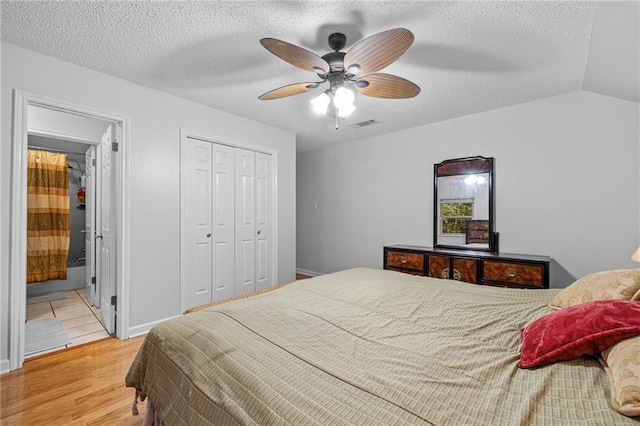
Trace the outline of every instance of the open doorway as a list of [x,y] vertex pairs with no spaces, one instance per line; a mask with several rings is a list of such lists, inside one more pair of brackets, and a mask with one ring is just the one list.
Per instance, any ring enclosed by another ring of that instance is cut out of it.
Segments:
[[[92,205],[96,218],[93,222],[86,220],[83,229],[73,231],[85,236],[85,255],[67,255],[72,264],[85,263],[84,287],[72,289],[86,306],[100,309],[91,311],[108,335],[115,335],[120,338],[128,337],[125,329],[127,300],[125,291],[126,255],[125,211],[127,207],[124,188],[125,176],[126,119],[32,94],[15,91],[14,102],[14,125],[12,173],[11,257],[10,268],[10,342],[9,352],[10,370],[21,368],[25,358],[25,342],[27,315],[27,227],[28,217],[27,202],[29,145],[53,149],[54,140],[67,145],[56,150],[79,155],[78,159],[71,158],[68,164],[79,169],[70,175],[74,179],[78,178],[78,186],[95,199]],[[95,190],[86,192],[88,163],[94,166]],[[80,193],[77,188],[71,193],[77,209]],[[87,241],[95,245],[91,250],[86,246]]]
[[[109,333],[105,328],[96,291],[97,290],[95,245],[93,241],[97,210],[100,210],[101,197],[97,197],[95,181],[97,167],[96,152],[101,147],[92,142],[72,141],[46,135],[29,133],[28,138],[28,149],[27,252],[27,295],[25,337],[25,359],[109,337]],[[42,205],[35,202],[31,192],[41,192],[41,188],[32,187],[32,174],[41,172],[34,169],[31,159],[40,160],[50,155],[57,156],[63,163],[68,191],[59,195],[69,207],[61,213],[42,212]],[[66,259],[57,263],[65,279],[48,279],[42,276],[44,268],[36,263],[42,258],[30,256],[30,243],[37,233],[51,232],[50,220],[46,220],[42,230],[38,230],[37,216],[61,218],[60,223],[65,230],[66,248],[62,253]],[[40,276],[29,273],[30,265]]]

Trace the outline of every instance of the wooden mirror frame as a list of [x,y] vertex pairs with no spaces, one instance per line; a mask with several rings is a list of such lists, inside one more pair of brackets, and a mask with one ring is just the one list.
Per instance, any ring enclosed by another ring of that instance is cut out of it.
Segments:
[[[494,166],[493,157],[474,156],[462,158],[446,160],[440,163],[434,165],[434,186],[433,229],[433,243],[434,247],[458,250],[465,250],[497,252],[497,235],[494,231],[494,207],[493,172]],[[440,202],[438,194],[438,177],[479,174],[480,173],[488,173],[488,224],[482,224],[486,228],[488,243],[488,247],[482,247],[463,245],[454,245],[438,243],[439,228],[439,206]]]

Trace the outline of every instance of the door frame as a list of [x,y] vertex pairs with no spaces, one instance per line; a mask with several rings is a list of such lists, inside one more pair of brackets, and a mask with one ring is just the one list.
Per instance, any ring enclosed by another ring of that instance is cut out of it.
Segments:
[[182,256],[186,253],[185,240],[186,225],[183,219],[186,215],[186,205],[185,200],[186,192],[184,187],[186,180],[187,171],[183,159],[186,140],[188,138],[196,139],[201,141],[264,153],[272,156],[273,177],[273,194],[272,198],[273,202],[272,210],[273,214],[273,256],[272,263],[273,285],[278,285],[278,192],[277,188],[278,164],[278,151],[262,146],[217,136],[213,136],[182,128],[180,128],[180,147],[181,157],[180,162],[181,166],[180,175],[180,258],[180,303],[181,311],[184,311],[185,296],[186,286],[185,287],[186,278],[182,260]]
[[[127,180],[129,173],[128,167],[129,133],[129,118],[95,110],[87,107],[19,90],[14,90],[11,172],[11,199],[9,273],[10,280],[9,291],[9,371],[21,368],[24,362],[26,306],[26,230],[27,204],[27,165],[28,127],[28,106],[35,106],[65,113],[87,117],[114,123],[120,137],[118,151],[120,155],[116,155],[116,196],[117,204],[115,212],[116,229],[117,269],[116,273],[118,298],[116,307],[118,314],[116,329],[118,338],[123,339],[128,337],[128,330],[125,326],[128,322],[129,304],[127,286],[129,273],[128,254],[129,194]],[[57,135],[69,140],[74,140],[74,135]]]

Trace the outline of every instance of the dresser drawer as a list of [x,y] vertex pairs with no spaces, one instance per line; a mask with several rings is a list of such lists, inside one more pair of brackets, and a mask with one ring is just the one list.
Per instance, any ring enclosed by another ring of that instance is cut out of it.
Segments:
[[478,267],[477,259],[434,255],[428,254],[428,262],[427,275],[431,277],[450,279],[470,283],[478,283],[477,273]]
[[545,274],[543,265],[529,264],[523,264],[485,260],[483,263],[483,279],[493,281],[491,284],[497,284],[494,282],[499,282],[519,284],[524,286],[545,287]]
[[383,257],[383,263],[384,269],[397,271],[410,274],[457,280],[468,283],[499,287],[540,289],[549,287],[550,258],[546,256],[534,255],[485,252],[470,250],[466,251],[424,247],[407,245],[384,246]]
[[450,265],[450,257],[443,256],[429,255],[428,258],[428,276],[437,278],[450,279],[450,273],[449,269]]
[[478,277],[477,273],[478,269],[478,263],[476,259],[456,258],[452,258],[453,268],[453,279],[458,280],[465,282],[477,284],[478,282]]
[[424,255],[420,253],[414,253],[398,251],[388,250],[386,256],[386,266],[391,267],[395,267],[407,269],[412,269],[416,271],[420,272],[424,271]]

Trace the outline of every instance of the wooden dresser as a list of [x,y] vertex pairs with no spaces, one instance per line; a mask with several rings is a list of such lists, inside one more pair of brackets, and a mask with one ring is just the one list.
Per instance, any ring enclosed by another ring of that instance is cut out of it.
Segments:
[[528,255],[474,251],[460,251],[426,247],[402,245],[384,246],[384,269],[392,270],[417,275],[452,279],[476,284],[517,288],[549,288],[549,270],[550,258],[546,256]]

